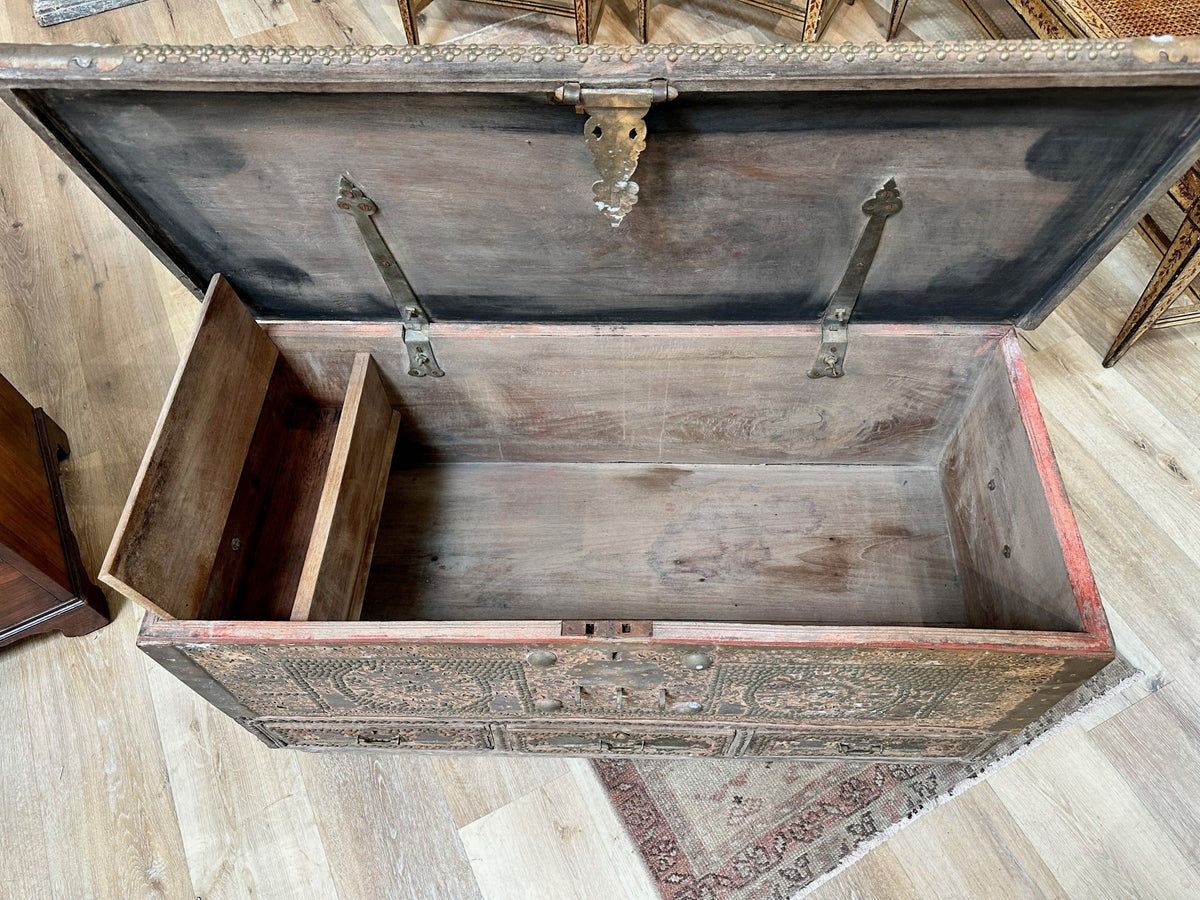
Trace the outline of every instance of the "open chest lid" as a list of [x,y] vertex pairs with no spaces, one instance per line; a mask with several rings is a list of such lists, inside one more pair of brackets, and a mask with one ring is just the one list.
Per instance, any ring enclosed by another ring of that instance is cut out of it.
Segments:
[[[847,46],[272,48],[0,47],[0,83],[8,100],[189,285],[200,292],[213,273],[222,272],[260,319],[375,319],[399,316],[406,286],[432,321],[647,323],[814,321],[826,308],[854,258],[865,275],[854,321],[1038,323],[1200,154],[1200,40],[1149,39],[1130,41]],[[863,205],[893,179],[903,207],[886,193],[887,216]]]

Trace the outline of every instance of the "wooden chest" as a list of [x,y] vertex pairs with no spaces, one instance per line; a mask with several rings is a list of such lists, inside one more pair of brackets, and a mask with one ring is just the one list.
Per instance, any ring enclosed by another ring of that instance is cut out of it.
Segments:
[[10,101],[179,276],[207,297],[100,577],[150,610],[139,641],[145,651],[271,746],[533,753],[918,758],[967,757],[1033,720],[1113,658],[1112,640],[1019,351],[1014,325],[1035,326],[1133,225],[1142,211],[1200,152],[1200,43],[1153,41],[833,47],[4,48],[0,78]]

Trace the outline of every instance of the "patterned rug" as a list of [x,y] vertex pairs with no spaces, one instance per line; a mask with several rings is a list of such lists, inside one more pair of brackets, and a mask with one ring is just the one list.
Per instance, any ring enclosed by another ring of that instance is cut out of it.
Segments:
[[935,764],[705,760],[598,760],[594,764],[611,800],[641,852],[665,900],[790,900],[810,891],[922,813],[963,790],[1063,728],[1089,708],[1136,682],[1142,673],[1119,659],[1019,734],[1000,743],[978,760]]

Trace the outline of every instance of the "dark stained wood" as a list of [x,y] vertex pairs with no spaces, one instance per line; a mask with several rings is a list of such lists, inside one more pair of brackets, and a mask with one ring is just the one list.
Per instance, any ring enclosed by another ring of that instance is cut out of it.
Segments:
[[[161,234],[169,255],[196,278],[221,270],[259,317],[379,319],[394,309],[354,223],[333,202],[338,177],[347,170],[382,209],[375,220],[433,319],[450,321],[723,322],[799,322],[817,318],[837,285],[865,219],[860,206],[889,178],[897,179],[905,209],[889,223],[855,315],[859,321],[1030,322],[1045,314],[1102,243],[1119,238],[1177,168],[1179,155],[1200,153],[1200,89],[1109,89],[690,94],[653,108],[647,120],[650,136],[637,171],[640,201],[618,230],[596,211],[590,189],[596,174],[573,107],[549,105],[542,94],[345,94],[169,91],[41,92],[37,101],[71,146]],[[819,160],[836,157],[846,176],[832,179]],[[287,167],[272,164],[276,146],[289,147]]]
[[[362,607],[400,416],[391,406],[377,367],[369,354],[358,354],[355,360],[319,503],[310,529],[311,535],[290,619],[296,620],[357,618]],[[411,506],[402,499],[401,507]]]
[[92,631],[109,622],[107,604],[84,570],[68,519],[60,483],[59,462],[70,453],[66,434],[39,408],[34,408],[7,380],[0,376],[0,647],[33,634],[55,631],[74,636]]
[[316,405],[284,388],[285,403],[269,412],[265,404],[222,535],[203,605],[194,618],[233,618],[285,620],[291,617],[321,495],[321,491],[339,423],[340,409]]
[[15,567],[0,561],[0,631],[5,630],[60,602],[58,598],[46,591],[31,580]]
[[204,598],[226,519],[229,513],[275,366],[277,352],[225,280],[215,276],[188,349],[181,362],[101,572],[101,580],[161,614],[194,618]]
[[53,499],[43,460],[32,407],[9,381],[0,376],[0,496],[4,504],[0,517],[0,559],[23,572],[44,590],[63,600],[72,595],[66,560],[59,535]]

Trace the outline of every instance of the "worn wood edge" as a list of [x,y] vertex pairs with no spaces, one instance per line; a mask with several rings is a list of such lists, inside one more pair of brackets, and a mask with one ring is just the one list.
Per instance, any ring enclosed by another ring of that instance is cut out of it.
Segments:
[[176,394],[185,375],[193,350],[201,335],[206,319],[207,304],[225,282],[224,277],[219,274],[212,276],[206,295],[205,305],[197,317],[187,344],[182,353],[137,472],[98,574],[99,580],[160,616],[171,619],[171,614],[130,585],[116,572],[125,544],[127,530],[166,424],[175,402]]
[[1078,526],[1064,487],[1043,417],[1015,333],[1004,337],[1000,343],[1010,382],[1039,476],[1085,632],[1101,648],[1111,656],[1115,656],[1115,646]]
[[[818,336],[822,330],[819,323],[709,324],[628,324],[530,323],[511,324],[459,322],[435,322],[427,327],[430,337],[482,338],[540,336],[569,337],[597,337],[702,338],[724,340],[735,337],[761,338]],[[261,319],[259,324],[273,340],[294,342],[298,346],[309,343],[336,348],[326,343],[341,338],[349,340],[379,339],[402,342],[404,331],[403,324],[383,321],[293,320]],[[945,336],[967,338],[999,338],[1011,331],[1012,325],[1004,323],[863,323],[851,325],[851,334],[894,338]]]
[[[320,598],[318,593],[325,570],[325,554],[331,540],[353,451],[358,442],[372,439],[359,428],[365,412],[364,406],[371,391],[370,379],[374,379],[376,394],[386,399],[386,391],[377,366],[369,353],[358,353],[355,357],[314,524],[291,615],[291,622],[309,620]],[[366,572],[372,555],[386,488],[389,465],[399,426],[399,414],[393,409],[383,432],[384,458],[376,461],[375,487],[369,511],[374,519],[368,523],[359,557],[366,562],[345,607],[337,615],[330,610],[322,610],[321,619],[356,618],[361,609],[366,585]]]
[[369,564],[373,557],[391,472],[391,465],[401,421],[400,410],[393,409],[384,440],[384,451],[380,457],[373,505],[369,513],[370,525],[364,546],[363,557],[366,563],[361,584],[356,587],[354,599],[346,615],[347,620],[354,621],[360,618],[365,599],[366,587],[369,580]]
[[593,639],[561,635],[562,620],[527,620],[427,622],[289,622],[213,620],[188,621],[146,618],[139,636],[139,644],[210,644],[231,643],[296,644],[327,643],[346,644],[443,642],[501,644],[593,644],[599,647],[619,643],[756,645],[825,648],[899,649],[958,650],[1102,657],[1109,654],[1109,647],[1098,643],[1090,634],[954,628],[872,626],[800,626],[691,622],[653,622],[651,637]]
[[205,297],[204,281],[188,271],[171,256],[167,248],[169,244],[164,235],[153,235],[142,227],[143,219],[137,214],[133,205],[119,196],[116,187],[105,180],[101,170],[87,159],[83,153],[68,146],[66,136],[43,117],[30,101],[28,96],[13,90],[0,90],[0,99],[15,112],[35,134],[58,158],[122,223],[155,257],[199,299]]
[[1200,38],[1162,36],[1132,39],[981,41],[882,44],[776,44],[517,46],[462,44],[340,47],[158,46],[0,44],[0,87],[66,86],[72,83],[119,88],[243,90],[269,89],[273,85],[285,90],[359,90],[368,85],[388,91],[552,91],[564,81],[585,80],[597,86],[639,78],[667,77],[679,91],[948,88],[1186,84],[1200,83]]
[[218,681],[174,645],[142,645],[139,641],[139,648],[165,670],[201,697],[272,748],[279,747],[278,743],[263,733],[253,724],[256,714],[242,703]]
[[[88,607],[102,620],[97,628],[111,620],[108,605],[102,593],[87,574],[69,518],[61,482],[59,450],[66,456],[70,450],[65,433],[40,406],[33,410],[34,422],[49,488],[68,578],[67,590],[70,596],[79,600]],[[69,599],[51,591],[61,599]]]
[[[0,630],[0,648],[29,636],[61,630],[61,620],[70,614],[89,610],[96,615],[101,615],[95,608],[78,596],[39,612]],[[108,623],[108,616],[104,614],[104,620],[96,624],[94,631]]]

